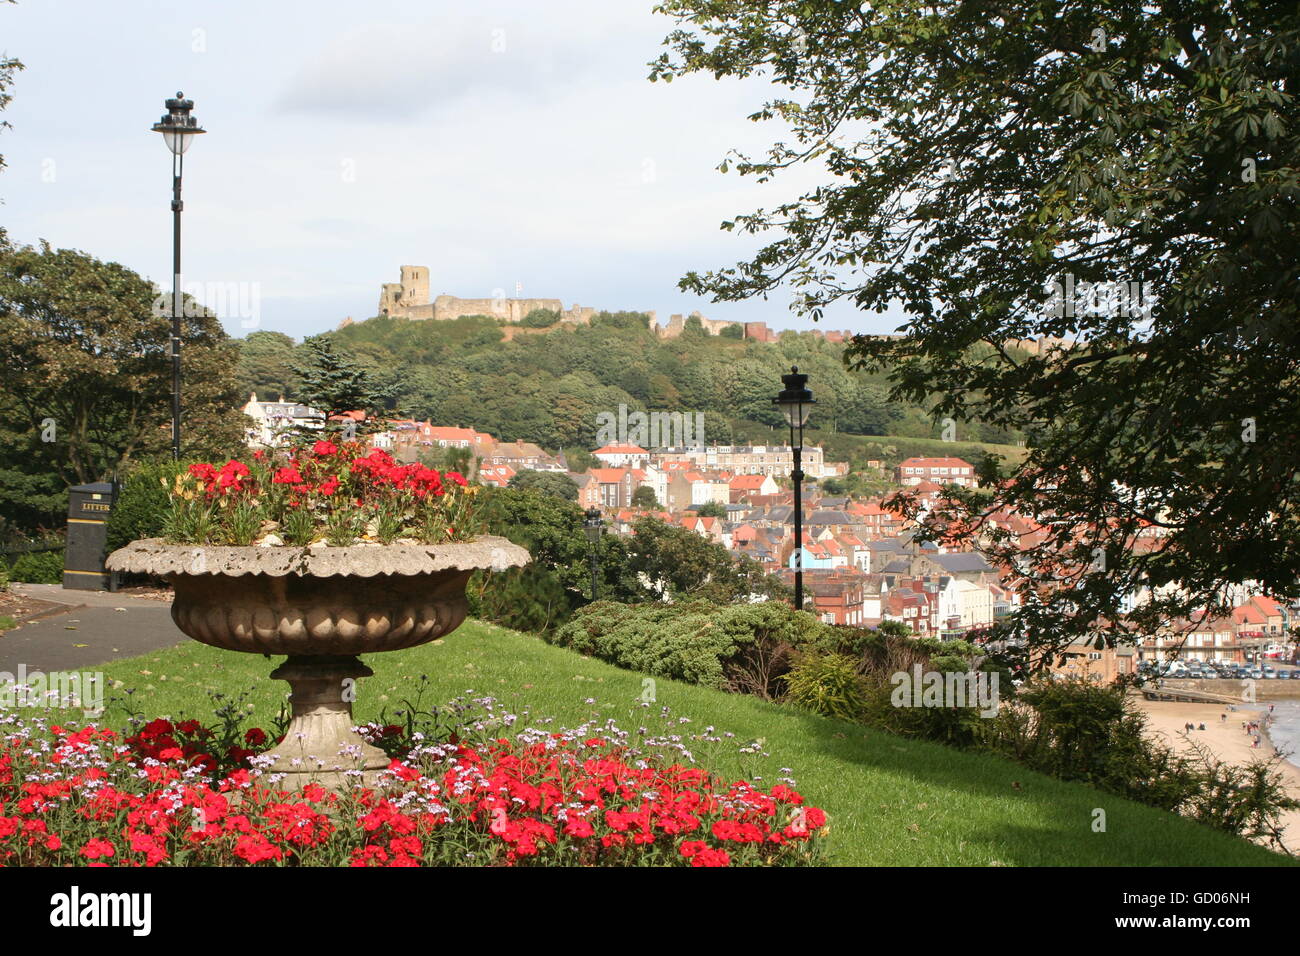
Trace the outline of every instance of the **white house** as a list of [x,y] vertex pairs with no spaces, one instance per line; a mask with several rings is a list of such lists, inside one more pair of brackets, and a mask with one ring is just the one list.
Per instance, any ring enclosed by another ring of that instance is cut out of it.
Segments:
[[942,627],[948,627],[949,622],[956,622],[958,627],[963,630],[988,626],[993,623],[993,597],[988,588],[956,577],[950,577],[939,595],[939,617]]
[[635,445],[613,443],[594,450],[593,455],[607,467],[622,468],[643,468],[650,462],[650,453],[645,449]]
[[246,440],[250,447],[276,447],[284,444],[289,431],[294,428],[324,429],[326,417],[324,412],[298,403],[285,401],[282,395],[278,402],[259,402],[254,391],[242,411],[253,420],[246,432]]

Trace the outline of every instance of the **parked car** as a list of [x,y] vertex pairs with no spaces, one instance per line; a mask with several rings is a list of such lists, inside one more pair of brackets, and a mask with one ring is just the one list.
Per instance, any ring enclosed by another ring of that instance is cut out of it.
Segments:
[[1258,668],[1251,668],[1246,675],[1250,678],[1258,680],[1264,678],[1264,674],[1262,670]]

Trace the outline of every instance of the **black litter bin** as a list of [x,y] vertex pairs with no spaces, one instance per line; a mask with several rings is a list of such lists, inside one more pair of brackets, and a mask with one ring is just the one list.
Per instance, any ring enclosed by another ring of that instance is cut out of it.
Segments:
[[71,487],[63,580],[63,588],[96,590],[109,588],[111,575],[104,567],[106,544],[107,521],[112,509],[115,493],[114,486],[106,481]]

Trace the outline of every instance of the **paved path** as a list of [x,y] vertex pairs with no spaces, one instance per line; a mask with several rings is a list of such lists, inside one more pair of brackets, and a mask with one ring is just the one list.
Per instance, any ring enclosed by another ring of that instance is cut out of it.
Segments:
[[0,634],[0,672],[16,673],[19,664],[25,664],[28,671],[39,670],[45,672],[75,670],[176,645],[188,639],[175,626],[170,617],[170,603],[101,591],[64,590],[58,585],[14,584],[14,589],[33,598],[64,605],[64,609]]

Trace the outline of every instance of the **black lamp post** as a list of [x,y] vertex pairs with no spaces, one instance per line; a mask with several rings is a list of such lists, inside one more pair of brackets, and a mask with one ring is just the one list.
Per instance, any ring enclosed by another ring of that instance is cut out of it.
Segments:
[[598,508],[592,507],[585,512],[584,532],[589,542],[589,557],[591,576],[591,600],[596,602],[598,595],[598,573],[599,569],[598,548],[604,528],[601,512]]
[[167,99],[165,103],[168,113],[150,128],[162,134],[165,142],[173,157],[173,196],[171,207],[173,214],[173,273],[171,350],[173,378],[172,417],[172,446],[174,460],[180,459],[181,384],[181,214],[183,206],[181,199],[183,156],[194,136],[205,132],[191,114],[194,102],[185,98],[179,90],[174,98]]
[[790,443],[792,450],[792,478],[794,494],[795,554],[795,582],[794,605],[797,610],[803,610],[802,525],[802,509],[801,486],[804,475],[801,469],[801,456],[804,426],[815,400],[806,386],[807,376],[799,373],[797,366],[792,366],[791,374],[781,376],[784,388],[773,401],[780,409],[790,427]]

